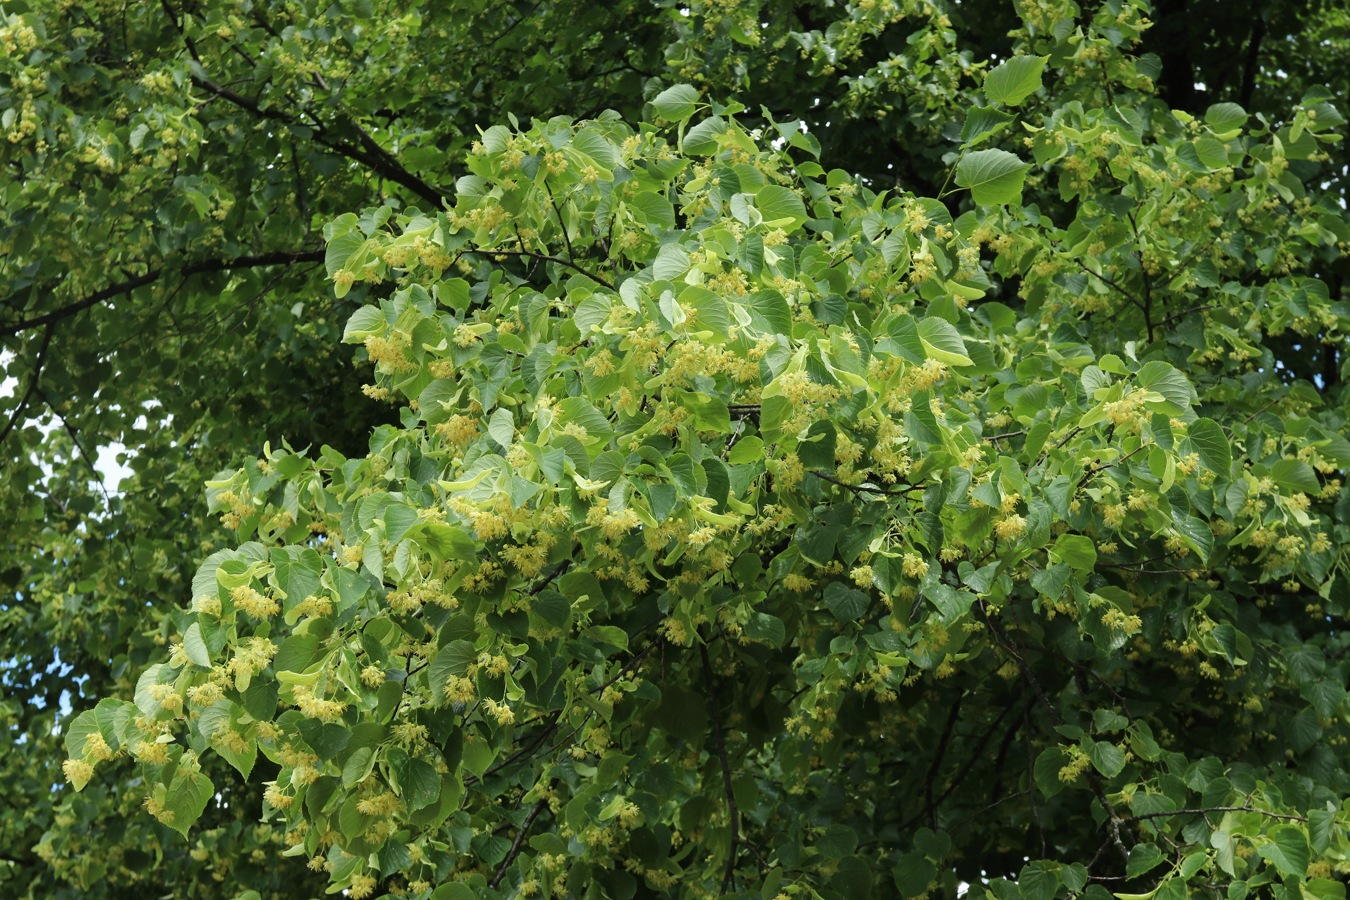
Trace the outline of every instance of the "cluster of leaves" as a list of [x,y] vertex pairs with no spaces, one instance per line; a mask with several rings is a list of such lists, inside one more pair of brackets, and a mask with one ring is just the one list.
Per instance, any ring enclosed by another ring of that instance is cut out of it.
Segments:
[[[952,894],[961,880],[1001,896],[1213,893],[1336,896],[1343,859],[1346,491],[1344,159],[1332,97],[1345,96],[1345,10],[1328,2],[1215,3],[921,2],[398,2],[112,4],[99,0],[13,0],[0,9],[0,273],[1,462],[0,673],[0,897],[137,897],[168,884],[181,896],[312,897],[334,882],[354,892],[430,887],[443,897],[550,889],[569,893]],[[106,487],[95,462],[121,444],[133,475]]]
[[[377,428],[365,457],[277,450],[208,484],[211,505],[245,543],[207,558],[168,659],[141,674],[134,701],[106,699],[69,728],[67,775],[80,788],[100,761],[127,752],[141,762],[153,815],[185,833],[213,795],[199,758],[216,753],[248,777],[260,752],[276,766],[263,815],[284,824],[286,846],[355,897],[383,889],[416,896],[633,896],[638,890],[826,897],[927,891],[1004,873],[971,890],[1001,897],[1105,896],[1104,885],[1154,896],[1293,890],[1331,898],[1350,852],[1343,766],[1345,692],[1322,648],[1340,644],[1324,617],[1347,615],[1340,470],[1350,464],[1343,415],[1308,387],[1284,385],[1259,333],[1284,329],[1333,343],[1348,317],[1297,261],[1347,236],[1337,210],[1308,200],[1294,164],[1313,157],[1339,118],[1314,95],[1281,133],[1226,103],[1193,120],[1145,101],[1134,109],[1074,102],[1022,120],[1034,163],[990,143],[1039,88],[1051,54],[1018,56],[989,71],[950,169],[973,203],[955,220],[943,200],[883,191],[818,164],[819,145],[798,121],[745,129],[737,106],[706,106],[692,87],[672,86],[651,101],[658,126],[562,118],[482,132],[447,211],[376,207],[328,224],[326,268],[338,292],[388,283],[388,298],[356,311],[344,333],[375,365],[369,395],[399,405],[400,424]],[[1018,202],[1028,181],[1051,178],[1074,215],[1062,223]],[[946,756],[964,732],[975,749],[959,768]],[[1036,857],[1011,834],[1040,834]]]

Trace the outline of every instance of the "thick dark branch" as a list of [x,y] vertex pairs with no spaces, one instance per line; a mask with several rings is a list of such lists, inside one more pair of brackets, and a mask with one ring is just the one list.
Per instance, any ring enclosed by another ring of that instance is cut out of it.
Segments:
[[[935,808],[951,796],[973,770],[977,762],[986,759],[984,754],[988,741],[1007,716],[1017,708],[1014,704],[1006,704],[999,714],[974,743],[975,749],[943,791],[933,802]],[[1019,725],[1015,722],[1002,741],[995,762],[994,770],[1001,772],[1003,760]],[[903,832],[922,818],[926,811],[921,811],[912,815],[897,827]],[[905,760],[896,760],[886,765],[903,764]],[[936,775],[935,767],[929,777]]]
[[[408,171],[388,152],[354,122],[346,122],[355,133],[358,146],[348,142],[331,138],[321,124],[315,131],[314,140],[321,145],[347,158],[360,163],[387,180],[401,185],[428,202],[437,210],[443,208],[448,196]],[[194,76],[193,83],[202,89],[256,116],[292,125],[299,124],[291,114],[272,107],[264,107],[257,101],[207,79]]]
[[1250,108],[1255,90],[1256,78],[1259,68],[1260,47],[1266,35],[1266,26],[1262,10],[1257,6],[1253,13],[1253,25],[1247,45],[1239,97],[1239,103],[1245,108]]
[[525,838],[537,817],[548,807],[548,799],[540,799],[530,811],[523,822],[515,839],[508,853],[501,863],[490,884],[491,888],[495,890],[503,879],[510,865],[519,854]]
[[1195,313],[1217,308],[1219,304],[1203,304],[1169,315],[1156,324],[1158,328],[1164,328],[1173,322],[1184,318]]
[[[483,778],[489,777],[510,766],[520,759],[532,755],[557,729],[562,710],[556,710],[547,716],[548,720],[537,736],[527,745],[522,747],[503,760],[486,771]],[[472,779],[465,782],[466,786],[471,786],[480,779]]]
[[[1031,690],[1057,727],[1063,725],[1065,721],[1059,711],[1051,701],[1022,653],[1017,643],[994,614],[987,614],[982,618],[1000,646],[1014,658],[1023,681]],[[1106,794],[1102,782],[1094,770],[1088,769],[1087,776],[1092,792],[1107,814],[1111,841],[1124,860],[1128,860],[1129,852],[1122,840],[1120,826],[1123,820]],[[1031,794],[1034,802],[1035,792],[1034,772],[1029,772]],[[1032,738],[1028,729],[1028,742]]]
[[938,826],[936,815],[936,803],[934,797],[934,784],[959,715],[962,701],[965,693],[959,695],[952,706],[924,782],[925,800],[925,807],[930,827],[936,830]]
[[[167,273],[162,269],[154,269],[136,277],[100,290],[76,302],[39,316],[0,326],[0,338],[14,336],[28,329],[53,324],[129,291],[154,283]],[[311,251],[277,252],[243,256],[230,260],[203,260],[186,264],[175,271],[184,278],[199,274],[227,271],[235,269],[323,261],[324,250]]]
[[[548,720],[540,733],[526,746],[516,751],[499,763],[487,770],[482,778],[470,777],[464,781],[466,786],[471,786],[511,765],[522,758],[532,756],[545,741],[558,730],[564,710],[559,709],[546,716]],[[590,690],[593,695],[603,694],[605,690],[638,666],[661,641],[657,639],[650,642],[621,667],[618,673],[599,686]],[[580,724],[573,728],[557,743],[546,752],[550,754],[584,727],[594,715],[594,710],[589,710]]]
[[730,830],[730,844],[727,863],[720,891],[725,894],[729,886],[733,886],[734,871],[740,841],[739,826],[739,812],[734,793],[730,766],[725,744],[715,678],[705,643],[699,644],[705,678],[711,719],[713,726],[715,745],[722,773],[725,796],[728,804],[728,814]]
[[26,390],[13,411],[4,429],[0,433],[0,444],[1,446],[22,418],[34,393],[37,389],[39,380],[45,361],[45,357],[51,341],[55,326],[54,322],[47,324],[42,340],[35,357],[31,376]]

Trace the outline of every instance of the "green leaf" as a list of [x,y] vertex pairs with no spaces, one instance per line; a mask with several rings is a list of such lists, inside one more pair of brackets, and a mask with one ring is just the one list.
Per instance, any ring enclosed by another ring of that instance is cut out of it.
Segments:
[[1058,864],[1042,860],[1028,862],[1019,872],[1017,880],[1021,898],[1025,900],[1054,900],[1062,883]]
[[183,637],[183,649],[189,660],[195,665],[205,668],[211,668],[211,660],[210,653],[203,638],[200,625],[195,622],[185,630]]
[[687,84],[678,84],[664,90],[652,100],[652,106],[657,114],[670,122],[681,123],[692,117],[696,109],[700,94],[695,88]]
[[1015,155],[1003,150],[989,149],[968,153],[957,162],[955,179],[958,186],[969,189],[976,204],[983,206],[1005,204],[1020,204],[1022,189],[1026,174],[1030,166]]
[[1089,572],[1094,569],[1097,557],[1095,542],[1086,536],[1066,533],[1060,535],[1049,552],[1052,559],[1066,564],[1079,572]]
[[915,851],[902,855],[892,869],[892,877],[901,897],[911,897],[926,896],[928,886],[937,875],[937,867],[920,852]]
[[1244,126],[1248,118],[1248,114],[1240,105],[1230,102],[1221,102],[1210,106],[1205,113],[1204,119],[1207,125],[1217,134],[1221,136],[1236,136],[1236,132]]
[[409,535],[415,542],[443,561],[467,561],[476,558],[478,551],[476,542],[464,529],[457,527],[434,522],[427,522],[410,530]]
[[1062,791],[1067,786],[1059,777],[1059,773],[1067,761],[1065,754],[1059,747],[1050,747],[1038,754],[1033,767],[1033,775],[1036,786],[1047,799],[1053,797]]
[[1113,778],[1122,771],[1126,763],[1125,752],[1113,743],[1104,741],[1096,741],[1088,748],[1089,756],[1095,768],[1103,775],[1108,778]]
[[1217,422],[1207,418],[1199,418],[1188,425],[1188,435],[1192,444],[1199,455],[1201,463],[1208,469],[1218,475],[1227,476],[1231,467],[1232,459],[1230,446],[1222,428]]
[[69,757],[77,759],[84,757],[85,743],[89,735],[100,731],[99,726],[95,718],[95,710],[86,710],[75,717],[66,730],[64,737],[64,744]]
[[816,843],[816,849],[827,858],[836,859],[849,855],[856,849],[858,842],[857,834],[853,829],[843,825],[833,824],[827,827]]
[[466,741],[464,746],[463,761],[464,768],[475,776],[481,778],[490,766],[495,758],[495,751],[491,744],[481,738]]
[[960,136],[965,147],[975,146],[992,136],[1004,130],[1015,119],[1012,115],[991,107],[972,107],[968,111]]
[[1229,165],[1229,158],[1224,144],[1217,139],[1208,135],[1202,135],[1193,142],[1197,157],[1208,169],[1215,170],[1225,168]]
[[1299,492],[1314,495],[1320,493],[1321,487],[1315,472],[1309,464],[1301,460],[1291,459],[1281,459],[1271,465],[1269,474],[1273,481],[1286,493]]
[[781,228],[791,231],[807,220],[808,216],[803,200],[797,192],[783,186],[770,184],[760,189],[755,196],[755,205],[763,217],[764,225],[770,228]]
[[1041,87],[1041,76],[1049,57],[1045,56],[1018,56],[1007,60],[989,71],[984,78],[984,91],[990,102],[1016,106]]
[[952,324],[941,318],[931,316],[919,322],[917,328],[920,341],[927,356],[945,364],[955,366],[968,366],[972,364],[962,337]]
[[346,325],[342,338],[344,343],[363,343],[369,336],[382,334],[386,330],[387,326],[383,313],[378,307],[368,306],[359,309],[351,316]]
[[185,836],[190,828],[200,817],[210,799],[214,794],[214,786],[209,778],[200,772],[188,772],[180,769],[168,787],[162,802],[165,811],[172,814],[166,824]]
[[719,147],[719,137],[728,131],[728,122],[720,117],[713,116],[698,123],[691,127],[685,135],[684,146],[686,153],[697,155],[710,155],[716,153]]
[[1160,848],[1151,843],[1142,842],[1133,846],[1129,853],[1126,874],[1128,878],[1136,878],[1150,871],[1164,861],[1164,855]]
[[1213,532],[1207,523],[1198,517],[1182,513],[1179,509],[1173,508],[1172,513],[1172,519],[1177,532],[1196,553],[1202,562],[1207,562],[1214,543]]
[[826,586],[823,594],[825,605],[840,622],[849,622],[860,618],[871,605],[871,601],[865,593],[838,582],[832,582]]
[[437,652],[428,666],[427,673],[428,683],[433,695],[438,702],[442,700],[447,680],[453,676],[463,676],[478,655],[473,643],[465,640],[455,640],[444,646]]
[[358,748],[351,752],[343,766],[342,775],[342,780],[344,787],[351,787],[364,781],[371,773],[375,764],[375,756],[374,749],[368,746],[358,747]]
[[510,410],[505,408],[498,408],[489,419],[488,428],[489,436],[504,449],[510,449],[514,439],[514,419]]
[[769,614],[757,612],[753,614],[743,627],[743,632],[745,636],[753,640],[762,641],[774,647],[781,647],[786,637],[786,630],[783,621],[777,617]]
[[1050,599],[1057,600],[1062,596],[1072,573],[1071,567],[1063,563],[1052,563],[1051,565],[1033,575],[1031,579],[1031,584],[1036,590]]
[[1136,380],[1140,386],[1160,395],[1164,399],[1147,401],[1145,406],[1152,411],[1172,416],[1184,415],[1190,408],[1196,397],[1195,390],[1188,379],[1176,368],[1167,363],[1156,360],[1144,364],[1136,374]]
[[1281,874],[1301,878],[1305,876],[1310,862],[1310,849],[1306,832],[1303,827],[1291,824],[1282,824],[1272,827],[1268,833],[1271,842],[1261,845],[1257,848],[1260,856],[1272,864]]

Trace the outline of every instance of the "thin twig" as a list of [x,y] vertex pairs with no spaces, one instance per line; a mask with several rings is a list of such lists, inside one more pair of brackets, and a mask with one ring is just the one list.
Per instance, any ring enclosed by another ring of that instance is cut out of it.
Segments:
[[101,473],[98,469],[92,456],[84,446],[77,432],[64,414],[58,411],[42,390],[38,387],[37,394],[43,402],[61,421],[63,428],[71,439],[81,458],[89,469],[100,489],[111,510],[112,500]]
[[[162,269],[155,269],[100,290],[76,302],[41,315],[7,324],[0,324],[0,337],[10,337],[29,329],[54,323],[97,305],[119,295],[153,283],[167,273]],[[183,279],[193,275],[227,271],[235,269],[323,261],[326,252],[322,250],[284,251],[242,256],[226,260],[201,260],[185,264],[176,270]],[[51,293],[57,285],[51,285],[46,292]],[[0,305],[12,305],[9,298]]]
[[465,249],[460,252],[492,256],[498,255],[509,257],[531,259],[556,263],[572,269],[584,275],[602,285],[612,290],[617,289],[614,283],[568,259],[529,251],[492,248],[484,249]]
[[1128,291],[1112,280],[1103,275],[1092,270],[1079,260],[1075,258],[1071,260],[1081,269],[1088,274],[1100,280],[1111,288],[1115,290],[1127,299],[1135,306],[1142,311],[1145,309],[1143,303],[1137,299]]
[[857,493],[871,493],[889,496],[906,496],[914,492],[924,490],[924,486],[912,486],[908,485],[902,489],[890,489],[877,486],[857,485],[850,484],[841,480],[822,471],[812,469],[808,472],[823,480],[847,489]]
[[1133,815],[1134,819],[1148,819],[1191,814],[1207,814],[1213,812],[1226,812],[1233,811],[1254,812],[1270,818],[1301,822],[1308,822],[1309,818],[1294,814],[1285,814],[1244,805],[1245,806],[1221,806],[1197,808],[1186,808],[1169,811],[1162,811]]
[[1140,446],[1126,454],[1110,462],[1096,465],[1088,468],[1078,483],[1077,488],[1081,488],[1093,477],[1102,471],[1119,465],[1127,460],[1148,445],[1142,444]]
[[[1051,701],[1022,654],[1015,649],[1015,641],[995,616],[985,616],[985,622],[998,643],[1015,658],[1022,679],[1032,691],[1051,717],[1051,721],[1058,727],[1064,724],[1063,717]],[[1121,836],[1120,825],[1123,820],[1106,794],[1101,781],[1095,770],[1088,769],[1087,776],[1093,795],[1107,813],[1111,839],[1124,861],[1129,859],[1129,850],[1125,846]],[[1033,778],[1033,799],[1034,803],[1034,782]]]
[[[315,119],[313,127],[316,143],[342,156],[364,165],[377,175],[401,185],[439,209],[447,202],[448,195],[409,172],[354,121],[345,122],[355,133],[359,146],[328,137],[323,123]],[[193,76],[192,81],[196,86],[258,117],[277,121],[290,125],[301,124],[296,116],[276,108],[262,106],[260,102],[204,78]],[[313,118],[312,113],[302,109],[299,113],[308,114]]]
[[1287,391],[1279,394],[1269,402],[1262,407],[1243,419],[1243,424],[1247,423],[1257,416],[1266,411],[1285,398],[1288,392]]
[[730,845],[726,867],[721,886],[721,892],[725,894],[729,885],[734,890],[734,871],[740,841],[739,826],[739,812],[734,793],[730,765],[726,749],[714,675],[707,650],[707,643],[700,643],[700,651],[705,678],[716,749],[721,767],[724,791],[729,810],[728,814],[731,833]]
[[924,781],[925,805],[930,827],[937,831],[936,806],[933,787],[935,781],[960,712],[961,705],[965,692],[958,695],[950,710],[932,761]]
[[54,321],[46,324],[42,340],[34,359],[33,370],[26,390],[13,411],[4,429],[0,433],[0,445],[4,442],[23,416],[31,399],[38,387],[38,383],[45,361],[45,357],[51,341],[55,326]]

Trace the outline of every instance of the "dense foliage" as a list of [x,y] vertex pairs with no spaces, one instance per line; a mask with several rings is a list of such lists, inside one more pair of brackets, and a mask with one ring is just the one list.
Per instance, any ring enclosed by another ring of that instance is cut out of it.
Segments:
[[[0,400],[6,559],[1,609],[0,896],[369,897],[915,896],[1074,897],[1344,897],[1350,858],[1347,434],[1344,120],[1331,101],[1350,86],[1343,8],[1273,3],[1246,18],[1216,6],[1070,3],[543,3],[114,5],[93,1],[0,6],[2,335],[10,394]],[[95,460],[108,445],[124,446],[131,477],[106,486]]]

